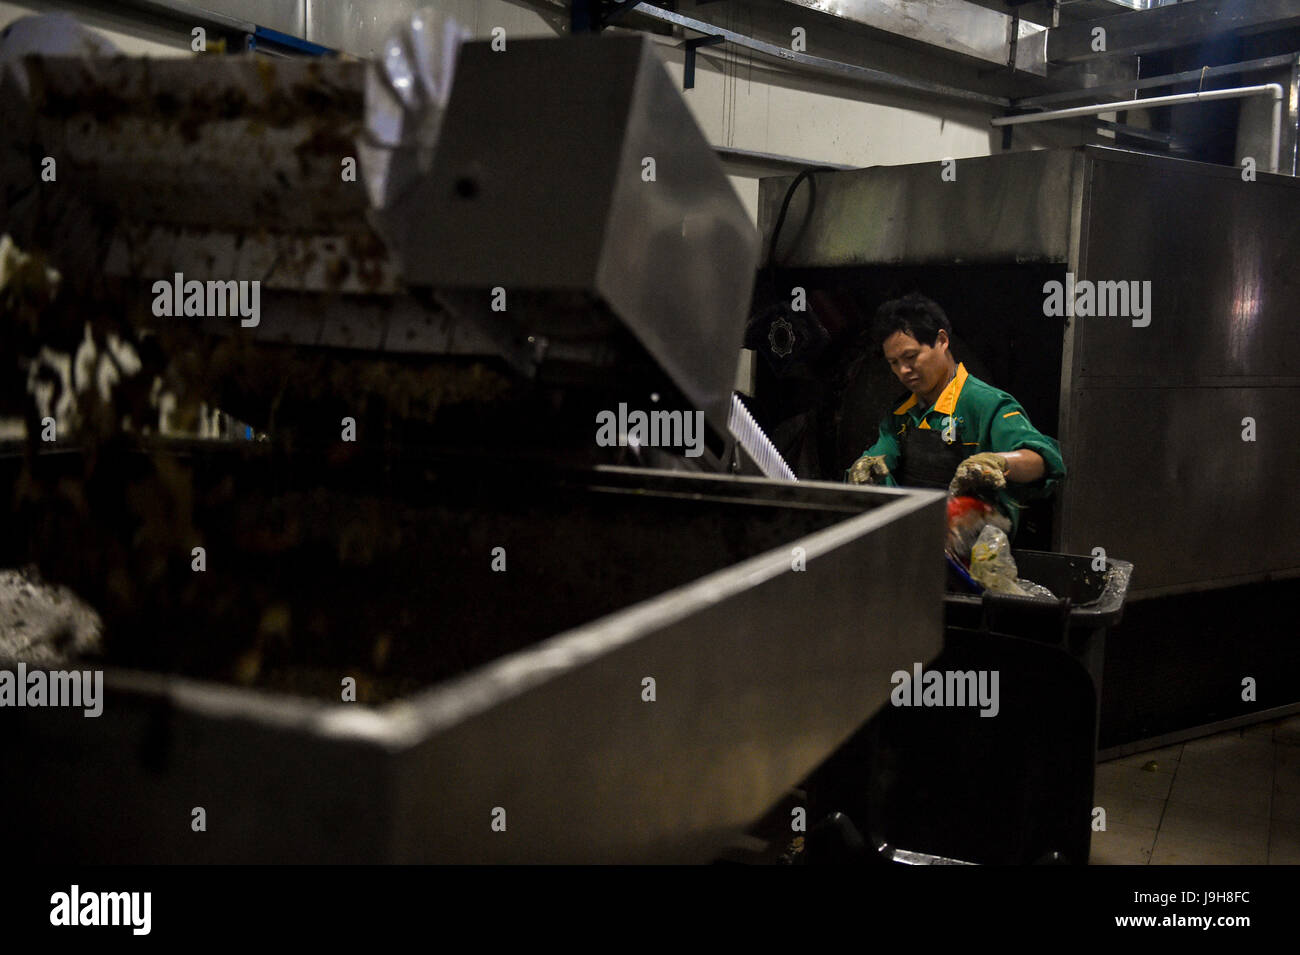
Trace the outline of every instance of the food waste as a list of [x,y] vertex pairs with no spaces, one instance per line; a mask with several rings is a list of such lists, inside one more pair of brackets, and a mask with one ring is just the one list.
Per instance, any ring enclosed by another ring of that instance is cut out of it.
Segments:
[[947,502],[947,534],[945,546],[946,554],[968,571],[971,578],[986,590],[997,593],[1056,599],[1050,590],[1036,583],[1019,577],[1008,535],[1011,521],[993,505],[978,497],[963,495],[949,495]]

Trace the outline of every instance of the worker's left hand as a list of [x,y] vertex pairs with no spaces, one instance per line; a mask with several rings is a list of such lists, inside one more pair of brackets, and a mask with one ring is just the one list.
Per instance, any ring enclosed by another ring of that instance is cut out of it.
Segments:
[[986,452],[974,455],[961,462],[956,471],[949,488],[950,493],[956,496],[977,494],[981,492],[991,493],[1004,489],[1006,484],[1007,461],[997,453]]

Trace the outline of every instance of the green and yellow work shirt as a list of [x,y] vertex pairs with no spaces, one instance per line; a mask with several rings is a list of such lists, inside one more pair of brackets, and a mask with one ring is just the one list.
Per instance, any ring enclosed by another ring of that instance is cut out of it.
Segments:
[[1017,529],[1021,510],[1028,501],[1050,495],[1066,472],[1058,442],[1035,429],[1023,408],[1010,394],[996,389],[968,373],[963,364],[959,364],[955,376],[929,410],[922,412],[917,396],[913,394],[881,422],[877,441],[863,454],[883,457],[890,472],[884,483],[888,486],[899,486],[893,475],[899,466],[901,451],[899,439],[908,424],[919,429],[939,429],[946,443],[959,443],[971,455],[982,452],[1009,452],[1024,449],[1034,450],[1042,457],[1045,467],[1044,477],[1035,482],[1021,483],[1008,482],[1007,490],[999,493],[997,503],[1012,521],[1012,536]]

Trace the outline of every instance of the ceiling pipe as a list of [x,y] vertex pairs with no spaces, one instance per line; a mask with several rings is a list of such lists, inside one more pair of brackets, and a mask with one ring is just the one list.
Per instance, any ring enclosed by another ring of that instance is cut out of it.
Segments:
[[1208,101],[1269,95],[1273,96],[1270,157],[1267,172],[1277,173],[1279,165],[1284,91],[1279,83],[1145,98],[1070,108],[1017,116],[998,117],[991,120],[992,126],[1010,126],[1106,113]]

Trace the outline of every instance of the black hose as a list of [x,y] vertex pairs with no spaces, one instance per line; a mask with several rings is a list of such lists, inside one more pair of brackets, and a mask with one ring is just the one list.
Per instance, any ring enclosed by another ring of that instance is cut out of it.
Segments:
[[777,265],[775,256],[777,241],[786,217],[789,205],[795,191],[804,179],[808,179],[811,192],[809,206],[809,213],[811,213],[815,200],[815,181],[811,179],[812,174],[819,171],[835,171],[835,167],[818,165],[805,168],[797,174],[787,189],[776,221],[773,228],[768,257],[768,267],[770,279],[775,283],[775,273]]

